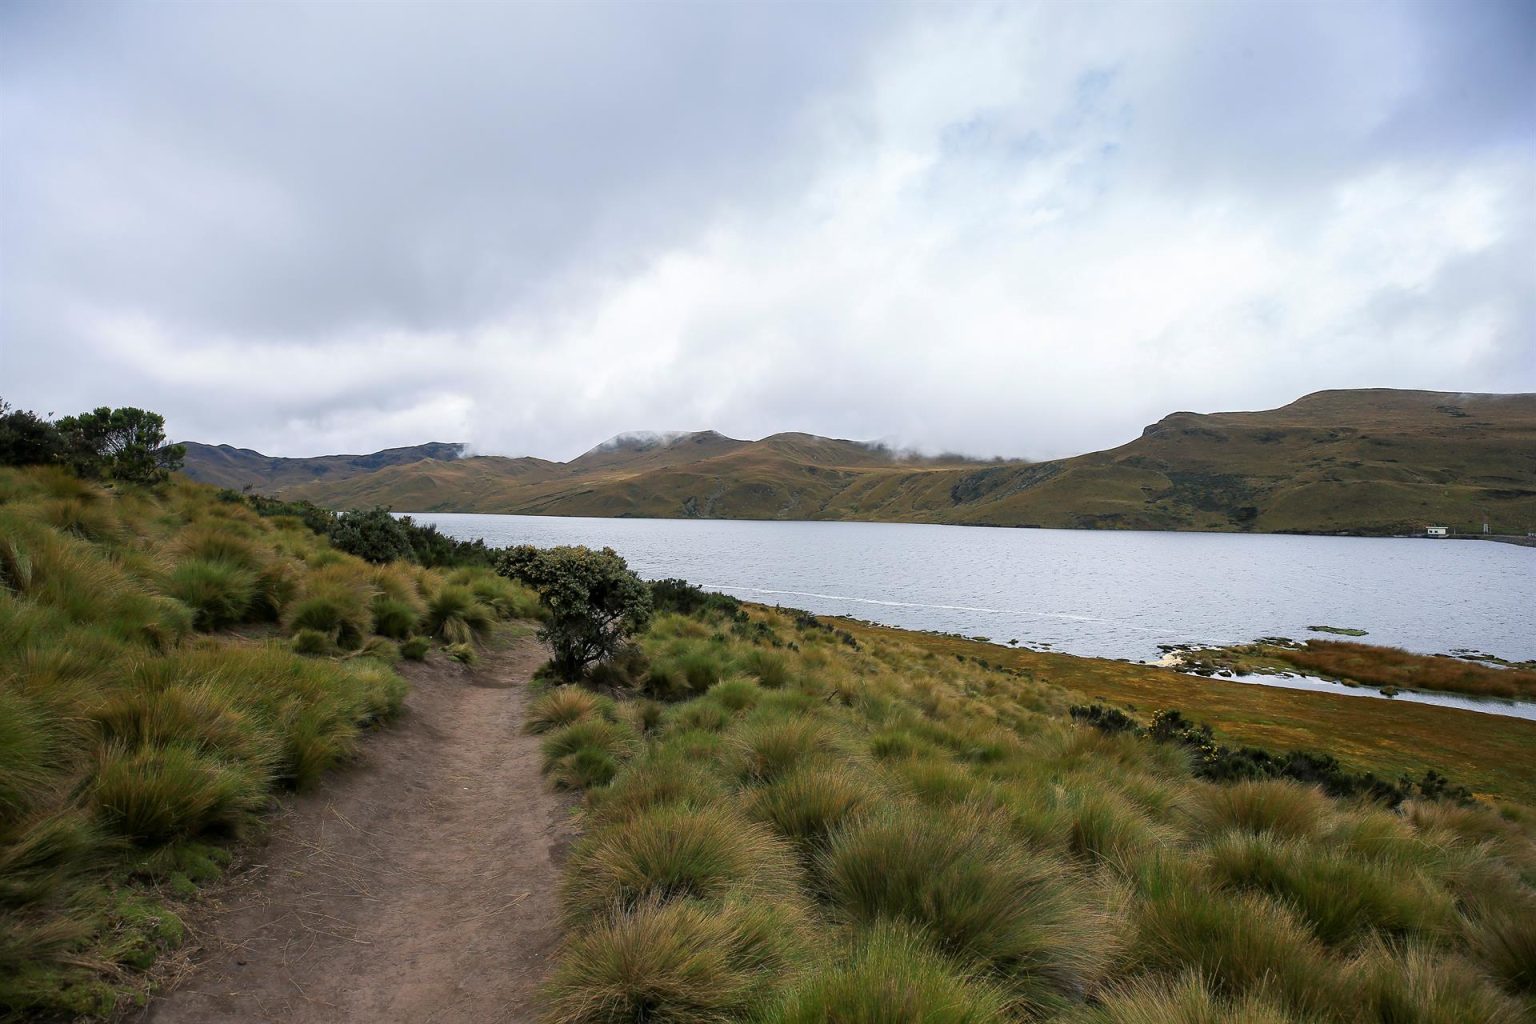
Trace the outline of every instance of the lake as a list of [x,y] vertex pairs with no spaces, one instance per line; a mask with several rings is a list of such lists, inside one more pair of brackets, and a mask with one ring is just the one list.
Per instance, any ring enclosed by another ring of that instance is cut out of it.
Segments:
[[1536,659],[1536,549],[1490,542],[1231,534],[1013,529],[882,523],[613,519],[431,513],[412,516],[460,539],[481,538],[495,547],[515,544],[612,546],[646,579],[678,577],[752,601],[869,620],[902,628],[950,632],[1092,656],[1154,660],[1160,643],[1244,643],[1263,636],[1318,637],[1309,624],[1366,629],[1364,641],[1433,654],[1468,648],[1512,660]]

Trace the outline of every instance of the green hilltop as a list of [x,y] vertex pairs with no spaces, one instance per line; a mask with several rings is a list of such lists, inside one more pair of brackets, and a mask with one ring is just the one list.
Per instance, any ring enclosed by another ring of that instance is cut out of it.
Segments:
[[568,463],[491,456],[459,457],[462,446],[437,443],[361,456],[273,460],[254,452],[189,443],[185,471],[197,480],[308,500],[336,509],[380,505],[402,510],[614,517],[849,520],[1072,528],[1391,534],[1422,531],[1430,523],[1478,533],[1486,519],[1495,533],[1520,534],[1536,529],[1536,396],[1366,389],[1318,392],[1275,410],[1202,414],[1176,411],[1146,428],[1141,436],[1115,449],[1042,462],[912,457],[872,444],[788,432],[749,442],[708,431],[675,435],[621,435]]

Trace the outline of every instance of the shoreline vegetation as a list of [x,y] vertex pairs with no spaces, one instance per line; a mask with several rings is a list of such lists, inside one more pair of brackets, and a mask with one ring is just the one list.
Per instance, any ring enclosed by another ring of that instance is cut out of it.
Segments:
[[1241,1020],[1272,1022],[1517,1021],[1535,1010],[1536,888],[1536,725],[1459,712],[1239,686],[1155,668],[900,630],[741,602],[676,581],[641,584],[613,552],[491,550],[376,511],[342,513],[173,481],[87,480],[63,468],[0,469],[0,1020],[106,1019],[146,1000],[158,961],[184,938],[178,907],[220,876],[233,844],[259,839],[264,812],[285,792],[315,785],[400,708],[399,658],[474,659],[487,636],[536,622],[557,655],[540,679],[527,726],[542,737],[546,783],[580,796],[582,831],[560,890],[567,939],[547,995],[550,1024],[637,1018],[677,1022],[877,1020],[1111,1022]]
[[1386,695],[1409,691],[1531,701],[1536,698],[1536,662],[1485,664],[1486,656],[1418,655],[1395,648],[1352,642],[1314,639],[1300,642],[1276,638],[1249,644],[1181,650],[1174,655],[1184,670],[1207,676],[1223,673],[1238,675],[1262,675],[1290,672],[1348,684],[1376,688]]

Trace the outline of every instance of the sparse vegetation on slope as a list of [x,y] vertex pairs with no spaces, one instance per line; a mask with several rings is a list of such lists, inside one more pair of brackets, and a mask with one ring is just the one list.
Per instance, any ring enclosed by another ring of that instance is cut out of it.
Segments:
[[[1472,1020],[1515,1023],[1536,1011],[1522,958],[1536,911],[1536,849],[1528,811],[1519,805],[1437,800],[1434,786],[1397,798],[1365,790],[1346,800],[1280,776],[1232,783],[1202,779],[1200,749],[1151,727],[1120,727],[1107,711],[1094,724],[1066,714],[1080,696],[1019,670],[930,649],[897,632],[856,629],[721,599],[659,614],[636,654],[596,672],[612,699],[567,686],[549,691],[533,712],[552,774],[585,792],[585,837],[571,857],[563,899],[570,937],[549,991],[549,1021],[1050,1021],[1062,1024],[1237,1020],[1353,1024]],[[586,749],[602,754],[604,772],[571,771],[570,758]]]

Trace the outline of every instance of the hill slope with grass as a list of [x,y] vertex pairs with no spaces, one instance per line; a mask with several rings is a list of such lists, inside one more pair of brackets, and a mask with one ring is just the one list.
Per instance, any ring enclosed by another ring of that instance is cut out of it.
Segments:
[[711,432],[674,435],[622,435],[569,463],[486,457],[400,461],[376,469],[304,479],[289,474],[242,478],[258,490],[336,508],[384,505],[404,511],[444,511],[617,517],[859,520],[1075,528],[1288,532],[1419,533],[1430,523],[1478,533],[1486,515],[1496,532],[1522,534],[1536,527],[1536,395],[1465,395],[1380,389],[1319,392],[1272,411],[1168,415],[1119,448],[1041,463],[909,458],[877,446],[800,434],[780,434],[749,443]]
[[[441,645],[465,661],[496,618],[537,614],[531,593],[483,568],[428,569],[408,562],[372,563],[341,550],[312,522],[185,482],[157,489],[93,484],[56,468],[0,469],[0,1020],[104,1019],[144,997],[154,961],[181,941],[185,930],[173,907],[229,862],[228,843],[255,825],[275,794],[305,787],[352,756],[363,732],[397,712],[405,690],[393,664]],[[360,547],[368,538],[342,516],[329,532]],[[426,549],[479,556],[485,550],[437,540]]]
[[[552,687],[530,705],[527,728],[543,737],[544,771],[554,786],[583,794],[582,835],[566,863],[560,901],[567,937],[549,990],[545,1021],[571,1024],[647,1019],[683,1024],[872,1021],[1085,1024],[1401,1024],[1516,1024],[1536,1013],[1536,844],[1528,807],[1471,802],[1428,771],[1419,783],[1361,774],[1324,753],[1265,754],[1194,726],[1163,701],[1198,699],[1222,686],[1256,711],[1264,688],[1180,677],[1154,668],[1007,650],[976,643],[871,628],[713,598],[688,614],[662,613],[634,652],[573,684]],[[1505,732],[1514,749],[1494,756],[1468,736],[1472,758],[1514,760],[1514,784],[1534,763],[1536,724],[1475,722],[1487,716],[1424,707],[1442,737],[1466,728]],[[1301,738],[1313,751],[1352,730],[1328,715],[1357,700],[1290,693],[1283,700],[1317,726]],[[1385,771],[1423,754],[1385,705],[1373,730]],[[1073,704],[1118,682],[1140,709]],[[1261,731],[1295,721],[1272,707],[1236,727]]]

